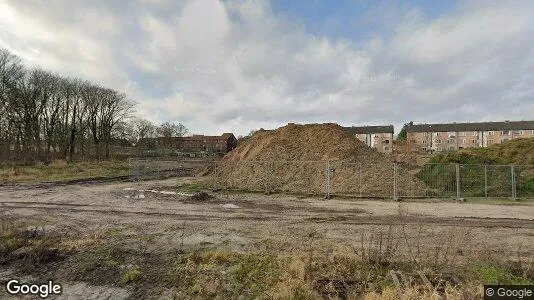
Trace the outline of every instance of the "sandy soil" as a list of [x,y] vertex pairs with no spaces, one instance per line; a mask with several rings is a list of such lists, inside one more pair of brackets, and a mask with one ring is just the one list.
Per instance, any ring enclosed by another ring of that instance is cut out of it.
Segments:
[[[429,237],[427,244],[440,243],[440,234],[451,231],[468,232],[475,241],[483,242],[491,247],[504,247],[513,251],[520,248],[520,256],[534,258],[534,205],[499,205],[441,202],[413,202],[399,203],[391,201],[340,199],[327,200],[300,196],[232,193],[211,193],[216,197],[203,201],[192,201],[186,193],[177,192],[176,185],[196,180],[192,178],[181,178],[139,183],[80,184],[60,186],[0,187],[0,215],[21,219],[36,220],[54,229],[84,236],[111,229],[119,229],[127,236],[151,235],[157,237],[144,246],[156,251],[166,251],[189,245],[220,245],[239,250],[255,249],[266,242],[281,245],[290,249],[309,246],[310,236],[318,242],[357,246],[363,234],[384,229],[391,225],[422,227]],[[95,289],[95,295],[110,293],[127,297],[127,292],[120,290],[103,290],[75,282],[68,285],[75,287],[72,291]]]

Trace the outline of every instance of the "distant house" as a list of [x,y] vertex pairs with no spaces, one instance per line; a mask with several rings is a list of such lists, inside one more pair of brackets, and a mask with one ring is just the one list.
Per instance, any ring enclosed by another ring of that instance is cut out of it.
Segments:
[[225,133],[220,136],[214,136],[196,135],[184,137],[172,137],[144,138],[139,140],[138,147],[142,148],[159,149],[175,149],[184,152],[208,152],[225,154],[237,147],[237,140],[232,133]]
[[506,121],[502,122],[461,123],[437,124],[419,124],[409,125],[406,127],[407,135],[407,144],[410,151],[415,152],[426,152],[430,153],[439,152],[447,150],[455,150],[464,148],[481,147],[485,147],[506,142],[512,139],[534,137],[534,121]]
[[384,126],[372,126],[350,127],[344,127],[345,130],[358,139],[363,142],[368,146],[375,149],[380,152],[385,153],[391,153],[393,149],[393,139],[394,129],[393,125],[388,125]]

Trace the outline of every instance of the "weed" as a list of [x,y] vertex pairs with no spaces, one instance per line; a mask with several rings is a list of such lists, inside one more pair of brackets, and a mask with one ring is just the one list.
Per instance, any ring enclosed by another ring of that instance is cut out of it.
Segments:
[[128,270],[124,272],[121,276],[120,281],[123,284],[128,284],[136,282],[140,280],[142,275],[142,273],[139,269],[135,268],[134,269]]

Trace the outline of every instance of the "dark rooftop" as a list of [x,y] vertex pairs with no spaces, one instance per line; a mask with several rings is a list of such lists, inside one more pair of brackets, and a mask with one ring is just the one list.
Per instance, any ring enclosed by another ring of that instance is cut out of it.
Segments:
[[383,126],[373,126],[347,127],[343,127],[345,130],[354,135],[355,134],[364,134],[385,133],[394,133],[394,130],[393,125],[387,125]]
[[450,132],[473,131],[489,131],[512,130],[534,130],[534,121],[505,121],[503,122],[491,122],[469,123],[460,123],[438,124],[419,124],[409,125],[405,128],[407,132]]

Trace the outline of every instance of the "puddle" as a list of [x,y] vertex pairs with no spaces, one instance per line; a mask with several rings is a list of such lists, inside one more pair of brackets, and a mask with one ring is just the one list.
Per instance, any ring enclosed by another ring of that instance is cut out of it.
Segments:
[[[160,191],[152,189],[148,190],[144,189],[126,188],[122,189],[125,191],[150,192],[148,193],[151,193],[167,195],[175,195],[186,196],[190,196],[193,194],[180,192],[170,191],[166,191],[164,190]],[[131,198],[127,196],[126,198]]]
[[221,207],[225,209],[238,209],[242,207],[239,206],[234,204],[228,203],[224,204],[220,204]]

